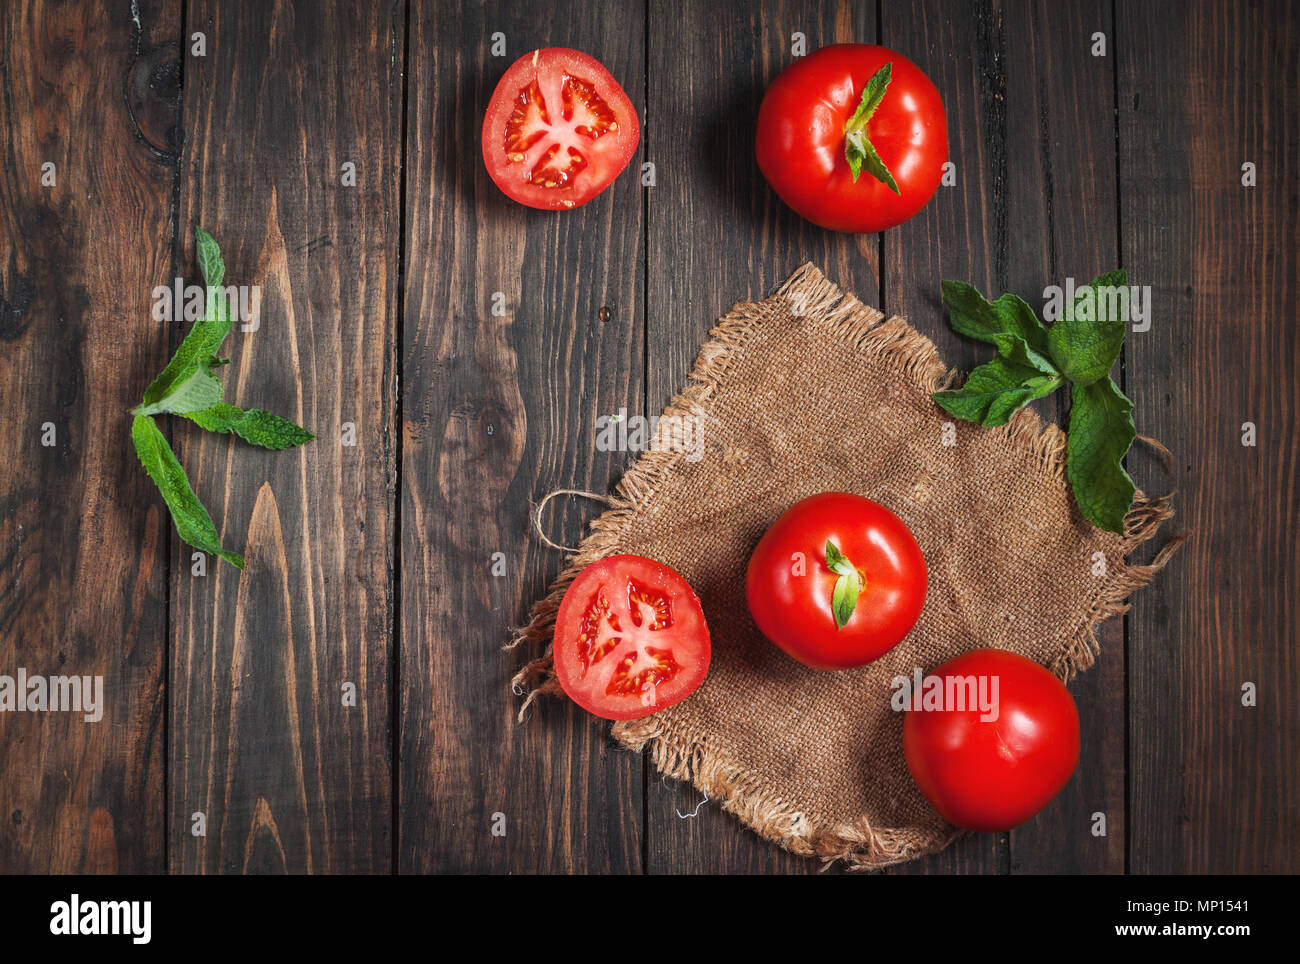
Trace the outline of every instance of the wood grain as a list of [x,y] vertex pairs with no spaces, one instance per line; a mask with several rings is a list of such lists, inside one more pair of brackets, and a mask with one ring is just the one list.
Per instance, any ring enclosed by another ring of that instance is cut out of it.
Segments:
[[[550,10],[494,2],[456,10],[437,5],[412,5],[407,137],[408,189],[402,417],[401,590],[400,871],[635,872],[642,868],[642,761],[615,748],[604,726],[566,700],[540,700],[521,726],[514,721],[521,701],[510,696],[509,677],[530,654],[500,648],[561,568],[562,559],[530,532],[530,503],[556,487],[606,491],[631,460],[627,453],[600,453],[593,448],[597,415],[641,410],[644,360],[642,192],[633,168],[585,207],[562,213],[528,210],[506,199],[485,174],[479,147],[482,119],[496,82],[514,60],[539,46],[576,46],[609,67],[641,113],[644,109],[644,25],[641,5],[562,6]],[[561,501],[546,519],[551,539],[574,546],[599,504]],[[493,34],[504,34],[506,56],[492,57]],[[500,291],[505,312],[493,315],[493,297]]]
[[[1044,814],[1008,835],[979,835],[889,873],[1296,872],[1300,867],[1296,682],[1298,350],[1300,16],[1291,4],[1244,1],[1116,4],[1103,0],[859,3],[837,0],[681,5],[652,0],[599,4],[379,4],[147,0],[109,5],[18,0],[0,6],[0,128],[8,175],[0,184],[0,426],[11,445],[0,479],[0,673],[104,675],[104,717],[0,712],[0,872],[430,872],[807,873],[819,866],[770,846],[685,785],[667,785],[646,759],[614,748],[605,726],[563,700],[541,699],[520,726],[507,680],[529,654],[500,648],[564,564],[531,530],[532,505],[556,487],[606,492],[638,454],[595,450],[596,417],[620,411],[655,415],[683,384],[709,328],[736,300],[764,297],[803,261],[932,337],[947,362],[971,368],[989,352],[950,331],[938,281],[957,277],[1040,304],[1042,287],[1121,266],[1152,291],[1152,329],[1131,334],[1120,371],[1139,428],[1174,450],[1172,472],[1139,446],[1127,464],[1147,492],[1178,490],[1176,524],[1192,538],[1127,616],[1102,628],[1098,664],[1072,682],[1084,730],[1077,775]],[[796,32],[811,51],[831,42],[881,42],[908,55],[933,78],[946,104],[956,178],[915,219],[880,236],[839,236],[802,221],[768,189],[752,158],[755,116],[764,88],[789,61]],[[194,282],[193,227],[202,224],[222,243],[230,283],[261,286],[260,328],[228,340],[227,399],[294,417],[320,436],[302,450],[275,454],[167,420],[162,424],[229,547],[246,551],[246,573],[209,559],[203,577],[129,448],[127,412],[188,326],[151,320],[151,290],[180,274]],[[627,173],[588,206],[562,215],[520,208],[494,188],[478,156],[482,116],[497,80],[515,58],[540,45],[578,47],[603,61],[626,88],[642,118],[642,144]],[[551,539],[575,546],[599,503],[561,498],[542,519]],[[1089,834],[1095,811],[1107,814],[1107,836]],[[1258,706],[1241,706],[1246,682],[1258,686]],[[57,184],[41,185],[43,162],[56,164]],[[191,835],[193,813],[207,817],[207,836]]]
[[[1011,230],[1008,211],[1006,28],[1001,8],[988,4],[955,5],[937,0],[926,0],[905,11],[886,6],[882,11],[881,44],[906,53],[937,85],[948,117],[949,155],[956,167],[955,185],[940,187],[931,202],[913,219],[888,231],[884,237],[884,277],[880,307],[888,314],[900,314],[933,340],[944,362],[970,370],[988,353],[950,329],[940,298],[939,282],[944,278],[964,279],[985,292],[1005,290]],[[980,834],[963,837],[942,853],[890,869],[886,873],[1003,873],[1009,868],[1007,835]]]
[[[1041,312],[1045,285],[1064,286],[1070,276],[1078,287],[1119,266],[1115,173],[1114,46],[1110,2],[1086,0],[1047,4],[1027,0],[1002,7],[1003,55],[1008,82],[1004,85],[1006,176],[1002,191],[1007,227],[1003,290],[1015,292]],[[1123,873],[1125,861],[1124,623],[1115,617],[1097,628],[1097,662],[1069,684],[1081,717],[1081,754],[1073,779],[1042,814],[1009,834],[1009,868],[1012,873]],[[1045,417],[1067,427],[1068,392],[1060,391],[1039,411]],[[1105,814],[1105,836],[1092,835],[1093,814]],[[1094,55],[1096,33],[1106,36],[1106,56]],[[1134,455],[1135,460],[1150,454],[1144,448]],[[1167,490],[1167,478],[1156,494]]]
[[[1296,607],[1300,589],[1297,531],[1297,439],[1300,387],[1296,381],[1297,227],[1300,196],[1298,114],[1300,17],[1293,5],[1233,3],[1120,5],[1116,28],[1119,72],[1120,196],[1124,261],[1132,281],[1152,285],[1152,329],[1129,337],[1127,374],[1138,427],[1165,440],[1176,456],[1172,481],[1190,541],[1160,579],[1158,590],[1137,595],[1129,619],[1130,870],[1139,873],[1296,872],[1300,865],[1297,759],[1300,754],[1300,715],[1297,711]],[[1141,464],[1134,473],[1138,484],[1172,485],[1161,469]],[[1258,706],[1243,707],[1240,690],[1249,681],[1258,687]],[[1242,164],[1256,164],[1257,186],[1244,187]],[[1257,445],[1242,446],[1245,422],[1256,425]]]
[[[0,426],[9,447],[0,481],[0,674],[103,676],[102,719],[88,723],[81,712],[0,713],[0,868],[7,872],[158,872],[164,868],[163,818],[167,516],[161,500],[131,454],[129,409],[165,358],[167,332],[150,318],[150,292],[168,273],[173,160],[152,145],[123,98],[123,83],[134,84],[143,60],[154,63],[156,85],[130,86],[139,117],[147,114],[155,135],[176,123],[175,84],[167,82],[176,52],[167,46],[178,30],[179,4],[143,4],[148,26],[142,34],[124,11],[14,2],[0,10],[0,119],[7,174],[0,185]],[[54,185],[41,183],[46,162],[54,164]],[[41,444],[48,425],[53,445]]]
[[[238,324],[227,343],[226,399],[242,406],[266,408],[300,422],[319,437],[299,450],[271,452],[179,425],[175,448],[229,547],[246,547],[246,571],[210,561],[206,577],[191,576],[190,547],[179,546],[174,562],[170,803],[171,870],[178,872],[383,872],[392,869],[390,684],[396,448],[394,425],[404,7],[400,4],[371,8],[343,2],[246,4],[200,0],[188,4],[187,34],[204,33],[207,56],[187,56],[185,72],[182,238],[185,266],[193,266],[192,229],[201,224],[223,245],[228,283],[261,286],[260,328],[246,332]],[[206,814],[207,836],[191,835],[193,813]],[[355,187],[343,183],[343,164],[355,164]],[[355,684],[356,706],[344,705],[344,685]]]
[[[709,330],[736,301],[763,299],[807,259],[816,262],[831,278],[872,304],[876,297],[880,247],[878,235],[852,236],[826,231],[800,218],[768,187],[753,157],[756,115],[767,84],[792,61],[792,35],[803,33],[808,52],[834,42],[872,42],[875,35],[875,6],[855,3],[770,2],[725,6],[694,4],[685,6],[651,0],[649,17],[649,91],[645,122],[647,157],[656,164],[657,186],[648,190],[648,330],[647,414],[657,415],[683,385]],[[820,870],[818,861],[795,857],[765,842],[712,802],[701,806],[701,795],[687,784],[666,784],[650,766],[647,790],[648,873],[805,873]]]

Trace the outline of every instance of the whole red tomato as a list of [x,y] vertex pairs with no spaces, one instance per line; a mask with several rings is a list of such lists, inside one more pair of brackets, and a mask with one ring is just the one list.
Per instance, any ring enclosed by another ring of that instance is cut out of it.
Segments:
[[[957,826],[981,832],[1004,832],[1026,821],[1043,809],[1070,780],[1080,753],[1080,728],[1076,705],[1065,686],[1044,666],[1009,651],[979,648],[949,661],[928,673],[921,692],[922,709],[909,708],[903,726],[903,745],[907,764],[918,787],[940,815]],[[943,681],[944,708],[924,709],[927,686],[934,695],[930,677]],[[978,693],[983,685],[991,712],[972,704],[971,693]]]
[[847,493],[824,493],[796,503],[779,518],[761,539],[750,558],[746,580],[747,601],[753,618],[764,635],[796,660],[818,669],[843,669],[864,665],[890,650],[911,630],[923,607],[927,588],[927,570],[922,552],[908,527],[890,510],[864,497]]
[[769,85],[758,115],[756,150],[758,165],[777,194],[801,216],[821,226],[842,232],[877,232],[912,218],[928,201],[939,185],[948,153],[946,116],[937,88],[911,60],[884,47],[861,44],[827,46],[791,64]]

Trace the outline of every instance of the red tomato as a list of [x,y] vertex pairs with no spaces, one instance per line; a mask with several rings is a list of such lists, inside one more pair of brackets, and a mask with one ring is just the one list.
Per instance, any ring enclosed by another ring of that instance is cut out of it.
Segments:
[[[758,165],[777,194],[801,216],[823,227],[844,232],[877,232],[912,218],[928,201],[939,185],[948,153],[945,111],[934,83],[910,60],[884,47],[860,44],[828,45],[788,66],[769,86],[758,114],[756,150]],[[876,79],[872,93],[887,76],[888,82],[873,111],[859,112],[870,82]],[[869,156],[872,147],[898,190],[871,172]],[[855,182],[847,151],[867,160]]]
[[640,129],[637,114],[627,94],[601,63],[586,54],[567,48],[543,48],[522,56],[507,71],[493,92],[484,120],[481,145],[485,166],[496,185],[512,199],[531,207],[563,211],[580,206],[604,190],[624,170],[638,146]]
[[608,719],[632,719],[649,715],[685,699],[705,680],[710,660],[710,637],[700,603],[689,584],[673,569],[656,561],[633,555],[613,555],[583,569],[565,593],[558,612],[553,647],[555,672],[566,693],[587,711]]
[[888,509],[862,496],[844,493],[825,493],[800,501],[785,512],[760,540],[750,560],[746,580],[747,601],[756,625],[768,638],[796,660],[818,669],[843,669],[864,665],[890,650],[911,630],[923,607],[927,588],[927,570],[922,552],[908,527]]
[[981,709],[970,706],[969,687],[958,687],[966,704],[964,709],[948,705],[941,709],[908,709],[902,730],[906,761],[918,787],[940,815],[957,826],[981,832],[1004,832],[1026,821],[1042,810],[1069,781],[1080,753],[1080,728],[1076,705],[1065,686],[1042,665],[1008,651],[979,648],[940,665],[927,676],[945,680],[969,677],[988,680],[986,695],[993,697],[992,681],[997,680],[996,719],[981,719]]

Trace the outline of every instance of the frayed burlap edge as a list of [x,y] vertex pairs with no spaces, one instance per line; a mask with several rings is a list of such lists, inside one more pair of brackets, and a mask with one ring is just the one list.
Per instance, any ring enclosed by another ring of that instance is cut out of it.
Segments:
[[[852,870],[872,870],[941,850],[964,833],[956,828],[937,840],[915,831],[873,827],[865,817],[846,825],[810,827],[805,815],[702,739],[684,739],[666,728],[667,711],[646,718],[614,724],[611,735],[632,752],[648,747],[657,769],[667,777],[684,780],[742,820],[762,836],[797,854],[820,857],[824,868],[840,859]],[[929,395],[959,380],[961,371],[945,366],[932,342],[902,318],[885,315],[842,290],[811,263],[804,264],[777,290],[805,322],[861,353],[883,359]],[[554,675],[550,643],[559,606],[570,583],[584,567],[618,551],[623,532],[640,507],[651,499],[676,461],[686,454],[666,438],[658,438],[617,483],[608,510],[600,515],[545,597],[534,605],[529,622],[515,631],[508,646],[547,644],[546,654],[530,661],[511,678],[515,695],[527,695],[517,718],[522,722],[531,703],[541,695],[563,693]],[[1107,571],[1084,621],[1049,667],[1063,681],[1092,665],[1099,650],[1095,629],[1102,621],[1128,610],[1127,598],[1163,568],[1185,537],[1175,535],[1147,565],[1128,564],[1124,558],[1154,535],[1173,512],[1171,495],[1151,499],[1139,491],[1126,519],[1119,559],[1107,559]],[[700,416],[753,332],[767,319],[763,302],[742,302],[720,320],[701,349],[686,387],[664,411],[665,416]],[[1001,428],[1009,445],[1027,451],[1042,467],[1064,479],[1066,471],[1066,434],[1026,407]]]

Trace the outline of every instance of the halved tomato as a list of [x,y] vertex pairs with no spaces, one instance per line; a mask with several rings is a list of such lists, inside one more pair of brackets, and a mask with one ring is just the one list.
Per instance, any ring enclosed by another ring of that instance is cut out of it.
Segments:
[[574,579],[562,600],[557,617],[553,646],[555,672],[566,693],[583,708],[598,716],[614,720],[641,718],[673,705],[689,696],[705,679],[710,661],[710,637],[700,603],[687,581],[669,566],[635,555],[615,555],[588,566]]
[[508,69],[493,93],[484,120],[481,145],[485,166],[496,185],[513,200],[538,209],[565,210],[582,205],[604,190],[626,167],[638,145],[640,129],[636,111],[624,90],[600,62],[582,52],[566,48],[541,48],[521,57]]

